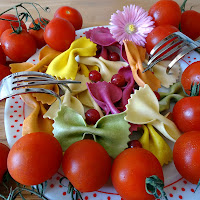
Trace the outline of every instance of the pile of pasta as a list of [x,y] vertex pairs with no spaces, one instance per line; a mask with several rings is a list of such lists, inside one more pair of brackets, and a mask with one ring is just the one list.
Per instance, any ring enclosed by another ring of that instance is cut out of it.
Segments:
[[[23,71],[34,71],[43,72],[51,75],[58,79],[69,79],[81,81],[81,84],[68,84],[70,90],[65,87],[54,85],[45,85],[40,87],[52,90],[58,94],[62,91],[61,98],[62,102],[61,106],[56,98],[47,94],[25,94],[21,95],[24,102],[32,108],[32,112],[24,119],[22,135],[25,135],[34,132],[47,132],[54,135],[60,143],[64,152],[72,143],[84,138],[88,133],[106,149],[110,156],[114,158],[126,148],[131,135],[138,133],[138,130],[142,134],[139,140],[144,148],[152,152],[158,159],[162,165],[166,164],[172,160],[172,151],[166,141],[166,139],[174,143],[181,134],[171,119],[170,121],[168,112],[166,115],[160,113],[169,109],[171,99],[180,100],[184,95],[181,88],[180,83],[176,83],[180,74],[180,68],[179,63],[174,67],[169,76],[165,71],[169,61],[163,61],[153,67],[153,72],[142,73],[144,69],[144,65],[147,61],[145,48],[137,46],[133,43],[127,42],[124,47],[133,49],[132,59],[134,64],[130,66],[128,62],[122,61],[109,61],[100,56],[96,57],[97,48],[97,44],[86,37],[81,37],[73,42],[68,50],[61,52],[56,51],[47,46],[40,50],[38,63],[34,64],[26,62],[10,64],[12,73]],[[85,121],[85,109],[95,108],[99,112],[101,117],[95,125],[87,125]],[[123,74],[126,80],[127,85],[122,88],[120,88],[110,83],[113,75],[118,73]],[[102,80],[96,83],[92,82],[89,78],[89,71],[96,70],[101,73]],[[167,93],[160,93],[161,97],[159,102],[153,91],[157,91],[161,86],[169,89]]]

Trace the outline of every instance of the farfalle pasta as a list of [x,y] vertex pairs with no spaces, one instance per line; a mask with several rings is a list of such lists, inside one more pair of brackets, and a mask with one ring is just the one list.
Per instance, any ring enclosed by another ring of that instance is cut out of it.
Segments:
[[139,90],[135,90],[135,93],[130,96],[132,97],[128,100],[128,104],[126,105],[126,109],[125,114],[126,112],[125,120],[132,123],[137,124],[150,124],[153,126],[167,138],[172,141],[174,142],[178,139],[181,134],[177,127],[176,126],[172,121],[168,119],[164,116],[159,113],[159,105],[158,100],[154,93],[151,89],[146,83],[144,87],[140,87]]
[[151,152],[156,156],[162,166],[165,164],[167,164],[171,161],[172,161],[173,156],[172,151],[169,146],[166,142],[153,127],[153,126],[149,124],[146,126],[144,125],[142,126],[143,130],[143,134],[141,138],[139,140],[142,145],[143,148],[150,151]]
[[72,43],[69,49],[59,55],[52,61],[48,67],[46,73],[61,79],[70,79],[74,80],[78,71],[78,64],[75,58],[77,55],[82,56],[95,56],[97,48],[96,49],[96,44],[95,44],[85,37],[83,37],[78,39],[77,39],[73,42]]
[[125,62],[119,61],[110,61],[103,59],[105,58],[99,57],[101,58],[89,57],[78,57],[77,60],[77,62],[87,65],[96,66],[98,66],[100,70],[101,75],[103,80],[107,82],[111,81],[112,76],[115,74],[117,74],[119,69],[124,66],[128,66],[129,65]]

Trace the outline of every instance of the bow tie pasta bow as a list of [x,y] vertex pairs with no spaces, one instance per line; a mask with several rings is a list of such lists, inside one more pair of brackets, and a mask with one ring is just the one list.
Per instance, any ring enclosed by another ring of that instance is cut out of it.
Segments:
[[170,120],[164,116],[159,113],[159,103],[154,93],[151,89],[146,83],[144,87],[140,87],[139,90],[135,90],[135,93],[130,96],[132,97],[128,100],[128,104],[126,105],[126,109],[125,114],[126,112],[125,120],[131,123],[138,124],[150,124],[153,126],[161,133],[167,138],[173,142],[174,142],[178,139],[181,134],[180,132],[174,123]]

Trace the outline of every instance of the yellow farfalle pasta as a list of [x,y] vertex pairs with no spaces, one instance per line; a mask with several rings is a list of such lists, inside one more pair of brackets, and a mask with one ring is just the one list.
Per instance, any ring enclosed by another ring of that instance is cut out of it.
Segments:
[[144,87],[140,87],[139,90],[135,90],[135,93],[130,96],[132,97],[128,100],[128,104],[126,106],[126,113],[125,120],[132,123],[137,124],[150,124],[153,126],[167,138],[172,141],[174,142],[178,139],[181,134],[177,127],[176,126],[172,121],[168,119],[164,116],[159,113],[159,105],[158,100],[155,95],[153,91],[151,89],[146,83]]
[[50,64],[47,69],[46,73],[61,79],[70,79],[74,80],[76,77],[76,76],[78,69],[78,64],[75,58],[77,55],[82,56],[95,56],[96,54],[96,49],[97,51],[96,44],[95,44],[85,37],[84,37],[77,39],[73,42],[72,43],[69,49],[57,56]]
[[143,148],[150,151],[151,152],[156,156],[162,166],[165,164],[168,164],[171,160],[172,162],[173,155],[172,151],[169,146],[161,136],[156,131],[153,127],[152,125],[148,124],[147,126],[143,125],[142,127],[144,132],[142,136],[139,140],[142,145]]
[[101,75],[103,80],[107,82],[110,82],[113,75],[116,74],[117,74],[119,69],[124,66],[128,66],[129,65],[125,62],[119,61],[111,61],[105,60],[105,59],[101,57],[97,58],[93,57],[79,57],[78,56],[77,61],[82,64],[94,66],[98,66],[100,70]]

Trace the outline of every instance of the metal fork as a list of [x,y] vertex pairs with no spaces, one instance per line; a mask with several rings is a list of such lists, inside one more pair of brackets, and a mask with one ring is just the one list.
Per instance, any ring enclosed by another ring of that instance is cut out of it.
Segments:
[[[150,58],[147,64],[147,68],[144,71],[144,72],[152,68],[154,65],[168,57],[176,52],[178,53],[175,58],[171,61],[166,70],[167,74],[174,65],[177,61],[178,61],[184,56],[188,53],[200,47],[200,40],[196,41],[194,41],[188,37],[184,34],[180,32],[174,32],[162,40],[151,50],[150,54]],[[157,50],[167,43],[168,42],[169,42],[167,45],[162,48],[163,49]],[[165,51],[170,48],[173,48],[167,52]],[[170,42],[168,41],[173,40]],[[159,55],[164,54],[161,56]]]
[[54,84],[63,85],[67,87],[69,89],[67,85],[65,84],[74,83],[82,83],[78,81],[66,80],[58,80],[56,79],[52,76],[45,73],[38,72],[32,71],[25,71],[23,72],[19,72],[11,74],[2,79],[0,83],[0,100],[2,100],[16,95],[30,93],[43,93],[52,95],[58,99],[61,105],[61,100],[59,95],[53,91],[48,89],[40,88],[32,88],[32,86],[45,85]]

